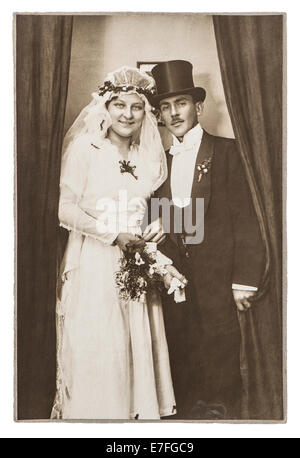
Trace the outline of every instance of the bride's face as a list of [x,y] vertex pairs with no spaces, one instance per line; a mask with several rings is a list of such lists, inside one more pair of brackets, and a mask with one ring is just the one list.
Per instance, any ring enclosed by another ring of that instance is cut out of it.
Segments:
[[107,109],[110,115],[112,122],[110,129],[114,131],[118,135],[122,137],[129,137],[136,133],[141,126],[144,116],[144,103],[141,99],[137,94],[120,94],[110,102]]

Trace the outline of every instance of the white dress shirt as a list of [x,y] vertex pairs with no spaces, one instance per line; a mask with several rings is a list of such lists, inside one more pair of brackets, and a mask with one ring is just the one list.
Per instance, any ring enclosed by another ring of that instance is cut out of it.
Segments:
[[[173,158],[170,178],[172,198],[175,205],[182,208],[186,206],[190,203],[196,160],[203,134],[203,130],[199,124],[198,124],[185,134],[181,143],[173,134],[173,145],[170,149],[169,154],[173,155]],[[232,284],[232,289],[238,290],[257,291],[257,287],[237,284]]]
[[170,149],[170,153],[173,157],[171,173],[171,185],[172,199],[176,205],[182,208],[189,205],[190,201],[196,160],[200,144],[202,139],[203,131],[198,123],[195,127],[188,131],[181,143],[173,134],[173,145]]

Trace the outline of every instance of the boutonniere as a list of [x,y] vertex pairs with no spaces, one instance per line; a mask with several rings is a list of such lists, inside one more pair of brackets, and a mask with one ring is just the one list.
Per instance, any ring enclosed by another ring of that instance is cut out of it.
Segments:
[[211,165],[211,163],[212,159],[210,157],[209,159],[205,159],[202,163],[198,164],[196,164],[197,169],[199,173],[198,180],[199,183],[203,174],[204,175],[208,173],[210,169]]
[[119,161],[120,166],[120,170],[121,174],[126,173],[130,173],[137,181],[138,177],[134,174],[134,170],[136,169],[136,166],[134,166],[130,165],[130,161],[122,160],[124,161]]

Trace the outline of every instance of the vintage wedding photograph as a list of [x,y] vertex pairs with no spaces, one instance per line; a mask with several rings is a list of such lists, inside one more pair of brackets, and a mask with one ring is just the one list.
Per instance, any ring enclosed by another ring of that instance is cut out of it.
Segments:
[[186,13],[15,13],[15,233],[15,421],[184,422],[286,422],[286,404],[284,203],[285,119],[285,52],[286,17],[284,13],[218,14]]

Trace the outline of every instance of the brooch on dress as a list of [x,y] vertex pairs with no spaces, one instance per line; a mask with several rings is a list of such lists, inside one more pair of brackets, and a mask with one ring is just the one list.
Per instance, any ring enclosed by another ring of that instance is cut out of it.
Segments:
[[120,170],[121,174],[126,173],[130,173],[137,181],[138,177],[134,174],[134,170],[136,169],[136,166],[134,166],[130,165],[130,161],[122,160],[124,161],[119,161],[120,166]]
[[198,182],[200,182],[202,175],[204,175],[208,173],[211,166],[211,158],[207,159],[206,159],[200,164],[196,164],[197,170],[199,171]]

